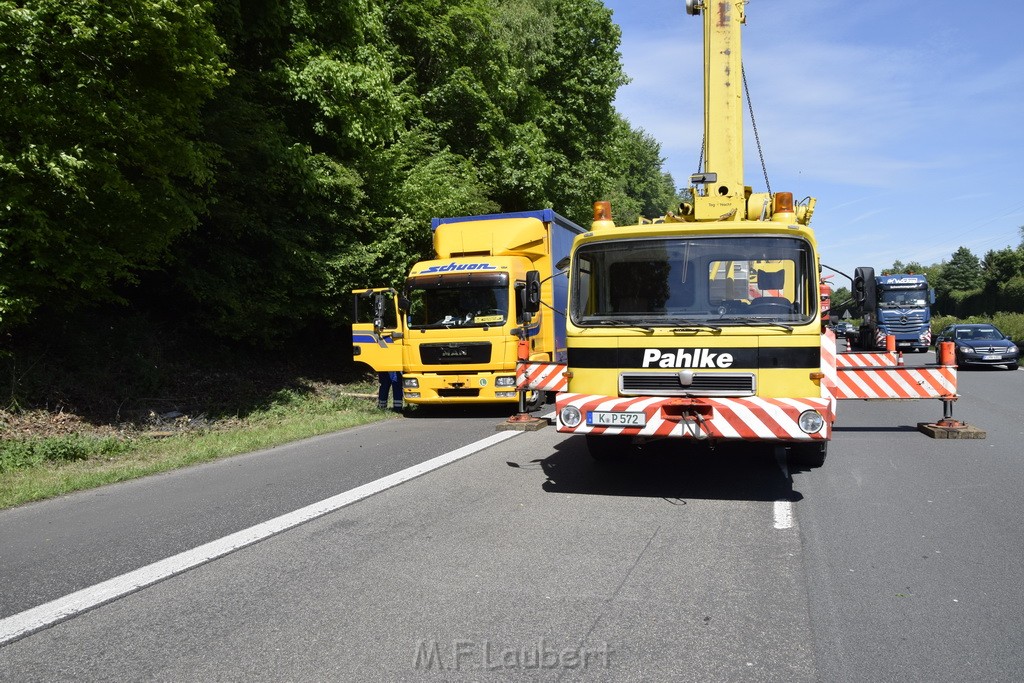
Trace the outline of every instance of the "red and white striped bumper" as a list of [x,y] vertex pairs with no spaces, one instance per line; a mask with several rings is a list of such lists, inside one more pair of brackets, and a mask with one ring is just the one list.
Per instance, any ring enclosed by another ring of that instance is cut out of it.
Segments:
[[[613,434],[643,437],[665,437],[720,440],[761,441],[765,440],[792,441],[830,440],[833,419],[828,398],[674,398],[654,397],[624,398],[568,393],[560,393],[556,402],[557,428],[559,432],[578,434]],[[596,411],[622,411],[643,412],[646,425],[640,427],[609,427],[588,425],[588,414]],[[823,416],[824,424],[819,431],[811,434],[805,433],[798,424],[799,416],[806,410],[815,410]],[[581,421],[576,427],[568,427],[562,420],[562,411],[571,405],[581,412]]]

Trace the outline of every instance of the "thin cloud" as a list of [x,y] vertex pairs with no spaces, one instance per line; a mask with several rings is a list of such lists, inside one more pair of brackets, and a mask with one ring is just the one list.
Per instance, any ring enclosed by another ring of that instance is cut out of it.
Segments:
[[[815,224],[825,261],[850,272],[857,264],[885,268],[896,260],[928,263],[948,260],[964,233],[982,251],[1019,244],[1020,213],[993,206],[993,200],[1024,184],[1024,129],[1019,120],[1024,107],[1024,55],[1017,32],[1024,18],[1024,2],[1001,6],[998,23],[983,12],[967,11],[959,0],[932,0],[927,3],[893,3],[886,0],[750,0],[744,32],[744,63],[772,188],[817,196]],[[621,51],[632,83],[621,90],[615,106],[635,127],[641,127],[661,143],[666,168],[681,185],[695,169],[703,134],[703,101],[700,22],[686,15],[681,0],[605,0],[624,30]],[[745,134],[745,174],[750,185],[764,184],[749,122]]]

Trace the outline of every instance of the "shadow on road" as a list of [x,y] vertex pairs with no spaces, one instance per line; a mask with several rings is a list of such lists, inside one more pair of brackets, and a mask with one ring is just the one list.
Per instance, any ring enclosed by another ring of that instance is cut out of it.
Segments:
[[[854,433],[883,433],[906,432],[918,432],[917,425],[886,425],[878,424],[880,425],[856,426],[845,426],[833,425],[833,433],[843,432]],[[935,417],[936,421],[942,417],[941,413]],[[928,421],[922,418],[922,422]]]
[[773,447],[762,444],[720,444],[713,449],[692,442],[666,441],[648,445],[613,462],[598,462],[591,458],[582,438],[569,438],[555,445],[555,454],[531,462],[540,466],[547,477],[542,487],[546,492],[596,495],[664,498],[668,500],[692,499],[747,500],[755,501],[800,500],[803,496],[792,488],[792,481],[782,470],[776,460]]
[[493,418],[499,420],[503,420],[517,413],[517,406],[512,404],[446,404],[444,405],[425,405],[407,406],[404,411],[404,417],[411,419],[465,418]]

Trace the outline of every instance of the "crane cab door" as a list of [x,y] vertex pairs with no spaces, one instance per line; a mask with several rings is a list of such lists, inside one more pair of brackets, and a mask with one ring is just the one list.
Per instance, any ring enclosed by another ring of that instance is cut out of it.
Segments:
[[352,329],[353,347],[353,359],[368,365],[378,372],[403,371],[403,348],[404,330],[399,309],[397,292],[389,288],[354,290],[354,313]]

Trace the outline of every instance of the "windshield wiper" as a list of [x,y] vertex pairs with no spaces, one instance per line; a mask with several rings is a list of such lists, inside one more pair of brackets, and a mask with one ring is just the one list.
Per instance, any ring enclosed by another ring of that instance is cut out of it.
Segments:
[[672,332],[698,332],[704,330],[710,330],[716,332],[721,332],[721,326],[704,321],[700,321],[682,318],[669,318],[664,320],[665,323],[682,326],[671,329]]
[[611,319],[606,318],[594,320],[583,321],[583,324],[587,325],[604,326],[627,327],[639,329],[649,332],[654,332],[653,328],[644,325],[631,323],[620,319]]
[[753,320],[746,318],[723,318],[716,319],[717,322],[721,322],[731,324],[754,327],[780,327],[790,332],[794,329],[792,325],[780,322],[767,320]]

